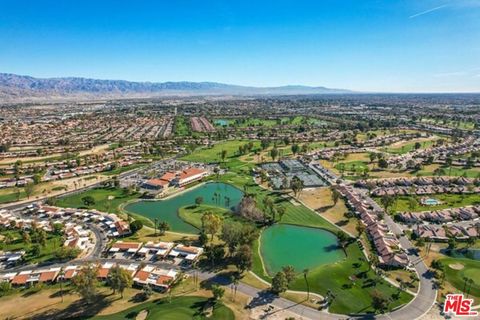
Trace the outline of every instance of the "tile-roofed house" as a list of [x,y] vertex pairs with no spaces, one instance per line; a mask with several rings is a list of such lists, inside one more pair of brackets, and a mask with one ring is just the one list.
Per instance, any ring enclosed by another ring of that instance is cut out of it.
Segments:
[[148,265],[137,271],[133,279],[135,285],[141,286],[148,285],[157,290],[164,291],[168,290],[173,283],[177,280],[179,273],[172,269],[168,270],[153,266],[154,265]]
[[142,247],[142,243],[140,242],[128,242],[118,241],[113,244],[109,250],[109,252],[126,252],[134,254]]
[[29,270],[27,271],[22,271],[14,276],[11,281],[11,284],[15,286],[19,286],[26,285],[29,279],[32,272],[33,271]]

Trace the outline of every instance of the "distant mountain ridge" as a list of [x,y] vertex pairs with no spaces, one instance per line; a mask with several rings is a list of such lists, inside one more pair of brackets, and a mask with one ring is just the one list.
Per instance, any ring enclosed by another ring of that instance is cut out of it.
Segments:
[[122,80],[103,80],[74,77],[50,78],[41,78],[5,73],[0,73],[0,99],[7,100],[50,98],[48,99],[75,97],[96,97],[100,98],[131,97],[150,97],[174,95],[190,96],[195,95],[289,95],[316,94],[338,94],[353,93],[352,91],[341,89],[334,89],[323,87],[315,87],[296,85],[292,85],[276,87],[255,87],[234,85],[212,82],[190,82],[186,81],[176,82],[137,82]]

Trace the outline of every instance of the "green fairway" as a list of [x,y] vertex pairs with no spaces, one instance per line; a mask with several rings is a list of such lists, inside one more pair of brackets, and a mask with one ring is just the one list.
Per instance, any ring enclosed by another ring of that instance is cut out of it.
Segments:
[[[459,177],[478,178],[480,177],[480,169],[478,168],[466,169],[459,167],[455,167],[451,166],[453,167],[441,167],[442,173],[439,175],[446,176],[455,176]],[[416,174],[419,176],[434,176],[435,172],[431,170],[423,169],[425,170],[421,170]]]
[[[373,312],[371,295],[374,291],[378,291],[387,298],[392,299],[392,301],[389,305],[389,309],[395,308],[399,306],[407,303],[411,300],[412,296],[407,293],[403,292],[377,277],[373,271],[363,259],[363,253],[355,242],[346,248],[347,256],[343,261],[332,264],[326,265],[310,270],[307,277],[312,292],[316,292],[325,295],[329,289],[334,293],[335,297],[329,309],[330,312],[343,314],[352,313],[360,313]],[[292,285],[290,289],[306,291],[306,285],[303,276],[299,276]]]
[[[0,231],[0,251],[16,251],[23,250],[27,252],[23,258],[25,262],[30,263],[39,263],[44,262],[55,259],[55,255],[56,251],[63,246],[63,240],[61,235],[57,235],[49,232],[47,235],[45,246],[39,245],[40,251],[38,255],[34,255],[31,251],[32,247],[36,244],[32,243],[28,244],[23,241],[22,235],[20,231],[12,230],[6,230],[4,231]],[[8,234],[11,239],[8,243],[5,239]]]
[[198,229],[201,229],[202,224],[201,220],[202,216],[206,213],[212,213],[221,217],[224,222],[231,220],[240,221],[244,222],[240,218],[234,215],[227,209],[215,206],[201,204],[203,205],[196,206],[198,205],[192,205],[183,207],[178,210],[178,215],[181,219],[190,224],[194,226]]
[[130,170],[136,169],[147,165],[144,163],[138,163],[127,166],[121,167],[110,171],[108,171],[101,173],[107,176],[111,176],[120,174]]
[[183,116],[177,116],[176,118],[175,116],[174,127],[174,132],[176,136],[186,136],[190,134],[191,132],[189,123],[189,119]]
[[[392,212],[410,212],[439,210],[441,209],[461,207],[471,205],[475,205],[480,204],[480,194],[467,194],[463,195],[455,194],[437,194],[429,196],[426,197],[433,198],[438,200],[442,203],[438,205],[422,205],[420,202],[421,197],[417,196],[399,196],[395,197],[395,202],[391,208]],[[380,196],[373,199],[381,205]]]
[[95,317],[90,319],[103,320],[135,319],[140,312],[146,310],[148,313],[145,319],[148,320],[155,320],[159,319],[166,320],[182,320],[201,319],[224,320],[235,319],[233,311],[227,307],[220,303],[216,305],[211,316],[207,318],[202,315],[203,308],[208,304],[208,299],[202,297],[188,296],[181,297],[173,297],[169,303],[167,298],[157,300],[140,304],[115,314]]
[[[394,154],[404,154],[415,150],[415,147],[416,141],[407,143],[400,147],[390,147],[384,148],[384,151]],[[419,141],[420,143],[420,148],[418,149],[424,149],[432,146],[435,142],[435,140],[431,139],[433,140],[423,141]]]
[[477,298],[480,298],[480,261],[476,260],[469,259],[453,258],[440,259],[440,261],[443,265],[443,267],[445,272],[446,280],[456,288],[462,292],[468,291],[469,287],[465,283],[465,278],[472,279],[473,281],[470,288],[470,294]]
[[[183,157],[182,156],[182,160],[208,163],[215,162],[222,162],[226,163],[231,162],[237,160],[239,147],[247,144],[251,140],[233,140],[229,141],[222,142],[215,144],[211,147],[207,147],[196,150],[192,153]],[[221,155],[222,151],[226,151],[226,155],[225,160],[222,160]],[[254,148],[258,148],[260,144],[259,145],[259,141],[252,141],[254,144]]]
[[26,195],[22,188],[19,188],[19,195],[17,195],[17,191],[14,190],[14,188],[7,188],[1,191],[3,192],[0,195],[0,203],[5,203],[17,201],[17,197],[18,199],[22,199],[26,198]]
[[[60,198],[57,200],[56,205],[61,207],[76,208],[83,208],[96,209],[103,212],[119,213],[119,205],[123,204],[131,200],[136,199],[141,195],[137,194],[128,194],[125,190],[118,188],[94,188],[81,193],[75,194]],[[95,204],[88,206],[85,205],[82,199],[87,196],[91,196],[95,200]]]
[[343,170],[346,171],[358,173],[361,173],[368,169],[368,165],[366,162],[357,160],[358,161],[342,162],[335,165],[335,168],[341,172],[343,165]]

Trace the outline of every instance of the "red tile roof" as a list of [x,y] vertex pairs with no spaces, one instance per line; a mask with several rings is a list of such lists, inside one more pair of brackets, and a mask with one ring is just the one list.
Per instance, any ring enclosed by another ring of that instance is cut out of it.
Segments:
[[163,186],[161,187],[168,185],[170,182],[166,180],[160,179],[151,179],[147,181],[146,180],[146,184],[153,186]]
[[162,180],[168,181],[170,182],[174,179],[176,178],[176,174],[172,172],[167,172],[159,179]]
[[133,242],[117,242],[112,245],[112,248],[117,248],[121,250],[135,249],[139,249],[140,248],[142,244],[141,243]]
[[26,284],[26,283],[30,276],[30,274],[19,274],[15,276],[14,277],[11,282],[13,285],[18,284]]
[[58,273],[58,271],[46,271],[41,273],[39,279],[40,282],[44,282],[53,281]]
[[199,175],[206,172],[206,171],[201,169],[195,168],[191,167],[193,168],[189,168],[181,172],[179,178],[180,180],[188,178],[192,176]]
[[160,285],[164,285],[169,284],[170,281],[174,279],[173,278],[169,276],[164,275],[160,275],[157,280],[156,283]]

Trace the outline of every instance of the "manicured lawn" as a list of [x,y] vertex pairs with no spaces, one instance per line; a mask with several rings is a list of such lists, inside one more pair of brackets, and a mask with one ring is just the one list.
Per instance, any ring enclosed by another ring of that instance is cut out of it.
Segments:
[[[147,310],[148,314],[145,320],[154,320],[158,319],[167,320],[176,320],[207,319],[207,318],[201,315],[203,308],[208,302],[207,298],[191,296],[185,296],[181,297],[173,297],[169,303],[167,298],[166,298],[140,304],[136,306],[115,314],[95,317],[90,319],[105,320],[135,319],[138,314],[143,310]],[[208,319],[212,319],[224,320],[235,319],[233,311],[227,307],[220,303],[215,307],[213,313]]]
[[185,136],[190,134],[190,129],[189,122],[188,124],[189,119],[183,116],[178,116],[175,118],[174,125],[174,132],[176,136]]
[[241,128],[255,126],[267,127],[271,127],[277,125],[277,120],[270,119],[250,118],[245,119],[241,118],[243,119],[235,119],[234,125],[235,125]]
[[[84,192],[67,196],[57,200],[56,205],[61,207],[76,208],[83,208],[96,209],[103,212],[119,213],[118,206],[133,199],[138,199],[139,194],[128,195],[124,190],[117,188],[94,188],[96,189],[91,189]],[[91,196],[95,201],[95,205],[86,206],[81,199],[87,196]]]
[[[473,284],[471,285],[470,294],[480,299],[480,261],[476,260],[455,258],[447,258],[439,260],[443,263],[446,279],[446,280],[456,288],[462,292],[464,292],[465,281],[464,279],[465,277],[469,278],[473,280]],[[456,267],[461,267],[461,265],[464,267],[459,270],[454,269],[460,269]],[[466,288],[465,291],[469,291]]]
[[[371,294],[375,291],[381,292],[386,298],[392,298],[392,302],[388,308],[393,308],[409,302],[412,297],[409,294],[402,292],[385,281],[378,279],[378,283],[374,284],[371,280],[376,278],[375,274],[363,260],[363,255],[358,245],[354,243],[347,248],[347,256],[345,260],[329,265],[319,267],[310,271],[307,277],[310,287],[310,291],[325,295],[329,289],[334,293],[335,298],[329,309],[330,312],[343,314],[350,313],[358,313],[373,312]],[[291,289],[296,290],[306,291],[306,284],[302,276],[299,276],[291,286]],[[358,265],[353,266],[356,262]]]
[[103,175],[110,176],[117,175],[130,170],[136,169],[147,165],[144,163],[136,163],[138,164],[133,164],[129,166],[120,167],[116,169],[102,173]]
[[424,169],[418,172],[417,175],[422,176],[433,176],[436,174],[434,173],[435,169],[439,168],[443,169],[443,171],[441,175],[448,176],[459,176],[457,177],[464,176],[470,178],[476,178],[480,177],[480,169],[478,168],[466,169],[459,167],[441,167],[438,165],[432,165],[428,166],[425,166]]
[[[334,293],[335,297],[329,310],[333,313],[343,314],[373,312],[371,295],[375,290],[380,292],[387,298],[392,298],[392,302],[389,307],[394,308],[407,303],[412,298],[409,294],[402,292],[385,281],[378,279],[368,265],[363,259],[363,254],[357,244],[353,243],[347,247],[347,257],[343,260],[332,264],[321,266],[309,271],[307,278],[309,283],[311,292],[319,293],[325,295],[329,289]],[[256,241],[252,249],[254,253],[252,271],[265,280],[270,282],[271,278],[264,272],[262,262],[258,252],[259,241]],[[289,289],[303,291],[307,290],[306,284],[303,277],[302,270],[295,270],[299,274],[292,284]],[[377,279],[375,285],[372,279]]]
[[[0,194],[0,203],[4,203],[13,202],[17,201],[17,192],[12,189],[14,188],[8,188],[13,190],[9,190],[6,192],[7,190],[3,190],[6,191],[2,194]],[[26,197],[26,195],[22,188],[21,190],[20,188],[20,194],[19,199],[22,199]]]
[[[16,251],[23,250],[27,252],[24,257],[24,261],[28,263],[38,263],[47,261],[51,260],[55,258],[55,253],[59,248],[63,246],[62,236],[51,233],[47,233],[47,238],[45,246],[40,246],[40,254],[36,256],[33,256],[30,251],[31,247],[35,244],[28,244],[23,241],[21,233],[19,231],[11,230],[6,230],[4,231],[0,231],[0,238],[2,238],[2,241],[0,241],[0,250],[5,251]],[[5,243],[4,238],[9,233],[12,237],[12,242],[8,244]]]
[[[427,211],[438,210],[448,208],[462,207],[464,206],[480,204],[480,194],[468,194],[464,195],[452,194],[436,194],[438,195],[425,196],[429,198],[434,198],[442,202],[442,204],[431,206],[425,205],[421,205],[420,201],[421,197],[415,196],[399,196],[395,197],[396,201],[392,207],[392,212],[419,211]],[[410,208],[410,199],[414,199],[416,205],[412,208]],[[381,205],[380,197],[376,197],[375,200]]]
[[[354,172],[358,173],[362,173],[366,170],[364,169],[368,169],[368,165],[366,162],[362,161],[351,161],[349,162],[342,162],[344,166],[344,171]],[[342,165],[339,163],[335,165],[335,168],[340,171]]]
[[[196,150],[192,153],[182,158],[182,160],[208,163],[215,162],[222,162],[221,153],[224,149],[227,153],[225,159],[225,164],[237,160],[238,154],[238,148],[250,142],[249,140],[233,140],[231,141],[227,141],[215,144],[211,147],[207,147]],[[252,141],[254,144],[254,148],[258,148],[260,144],[259,145],[259,141]]]
[[475,125],[475,123],[474,122],[464,121],[456,121],[452,120],[448,121],[442,120],[438,120],[430,118],[423,118],[422,117],[421,122],[432,123],[446,126],[452,128],[456,128],[469,130],[474,129]]
[[424,149],[429,147],[433,145],[435,141],[435,140],[431,139],[433,140],[423,141],[425,140],[411,141],[410,139],[410,142],[406,143],[401,146],[395,147],[389,147],[385,148],[385,151],[394,154],[404,154],[409,152],[415,150],[415,146],[416,142],[419,142],[421,146],[420,147],[419,149]]
[[235,216],[228,210],[224,208],[209,205],[201,204],[203,205],[195,206],[197,205],[186,206],[179,209],[178,214],[181,219],[199,229],[201,228],[202,224],[201,219],[204,213],[212,213],[216,215],[221,216],[223,221],[233,220],[240,221],[242,220]]

